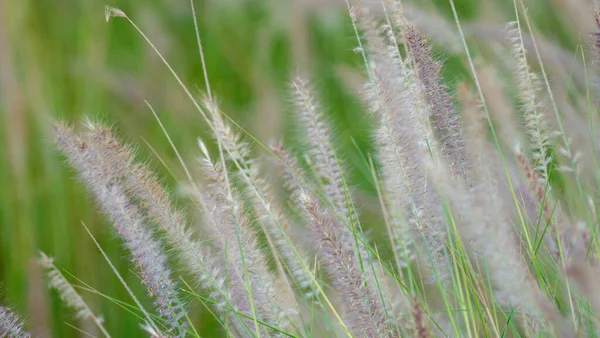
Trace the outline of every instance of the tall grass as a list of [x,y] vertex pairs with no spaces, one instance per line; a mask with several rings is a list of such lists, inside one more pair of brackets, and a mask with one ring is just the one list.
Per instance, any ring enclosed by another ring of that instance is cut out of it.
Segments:
[[[300,140],[269,145],[225,112],[213,87],[211,69],[207,65],[197,20],[194,25],[206,95],[198,95],[177,71],[161,47],[134,18],[120,9],[106,6],[106,20],[144,44],[171,77],[183,100],[188,100],[209,132],[198,137],[196,150],[173,141],[183,126],[167,125],[147,102],[177,161],[167,163],[159,156],[168,171],[184,173],[174,189],[167,186],[151,165],[140,160],[135,146],[119,137],[118,129],[92,117],[74,122],[43,120],[54,127],[48,135],[91,196],[99,214],[111,224],[118,239],[101,243],[83,226],[104,258],[103,269],[116,275],[125,296],[117,298],[99,285],[86,285],[84,276],[70,276],[56,267],[54,259],[41,252],[37,263],[47,274],[49,283],[80,324],[74,329],[94,335],[117,336],[121,333],[110,329],[117,316],[101,317],[98,302],[106,312],[120,308],[135,320],[130,334],[157,337],[202,336],[196,312],[201,305],[219,326],[214,335],[241,337],[296,337],[347,336],[355,337],[596,336],[600,312],[596,205],[600,179],[595,150],[594,83],[590,80],[593,66],[582,51],[583,87],[571,88],[570,68],[561,73],[544,65],[543,42],[538,40],[524,2],[513,1],[514,22],[507,25],[491,52],[504,63],[487,64],[486,50],[473,50],[467,43],[468,27],[463,27],[452,0],[449,7],[458,33],[454,38],[470,77],[455,88],[443,76],[443,62],[433,53],[433,44],[421,28],[436,26],[412,23],[415,8],[398,0],[363,8],[346,2],[358,57],[364,66],[355,89],[357,96],[347,102],[367,111],[374,148],[352,160],[339,149],[345,132],[337,130],[312,83],[319,82],[319,72],[290,78],[289,95]],[[0,336],[28,337],[24,323],[10,308],[0,307]],[[503,100],[500,72],[514,74],[515,113]],[[588,109],[590,129],[573,128],[579,117],[567,117],[567,110]],[[363,169],[378,197],[372,198],[354,181],[353,174]],[[126,257],[118,260],[104,252],[122,243]],[[551,84],[550,75],[565,81],[563,98]],[[126,276],[115,266],[128,259],[134,272]],[[585,45],[599,54],[597,40]],[[146,141],[151,148],[161,143],[157,138]],[[580,142],[585,131],[592,145]],[[586,19],[600,23],[600,13]],[[505,138],[519,134],[519,142]]]

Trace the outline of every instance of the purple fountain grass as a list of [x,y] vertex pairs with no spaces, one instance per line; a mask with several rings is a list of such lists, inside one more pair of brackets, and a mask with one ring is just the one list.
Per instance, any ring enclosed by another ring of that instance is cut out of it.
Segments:
[[[524,182],[514,189],[518,199],[519,206],[526,217],[526,221],[530,226],[535,227],[537,231],[541,233],[549,223],[547,218],[543,215],[543,210],[540,218],[541,204],[535,196],[534,198],[529,182]],[[551,255],[552,259],[557,259],[560,252],[554,239],[550,232],[546,231],[544,235],[543,243],[549,254]],[[532,167],[528,164],[530,169]],[[517,156],[518,159],[521,156]],[[544,202],[548,204],[548,201]]]
[[355,239],[354,251],[361,262],[360,266],[371,283],[375,283],[384,274],[377,266],[373,266],[370,252],[366,248],[366,240],[355,214],[351,195],[344,181],[340,162],[333,147],[331,129],[321,111],[307,80],[297,77],[292,83],[294,90],[296,107],[298,112],[298,120],[304,125],[306,133],[306,140],[311,147],[308,151],[308,155],[312,158],[312,163],[315,173],[323,188],[325,203],[330,207],[335,216],[340,219],[339,225],[342,232]]
[[[466,125],[467,146],[473,165],[472,179],[474,184],[469,188],[458,184],[451,188],[451,182],[447,182],[448,177],[435,178],[446,196],[451,200],[450,204],[459,212],[456,216],[461,222],[460,232],[465,241],[473,244],[475,254],[484,260],[491,280],[495,288],[494,294],[497,300],[505,306],[520,307],[531,317],[535,326],[544,326],[546,320],[553,320],[559,316],[546,299],[526,268],[524,260],[520,255],[515,233],[505,211],[504,203],[497,192],[496,174],[493,165],[498,162],[493,160],[494,152],[487,145],[485,138],[487,124],[476,100],[465,85],[460,85],[458,91],[459,100],[462,104]],[[444,175],[438,169],[437,174]],[[521,291],[517,298],[517,290]],[[483,228],[481,224],[488,224]]]
[[169,194],[159,182],[155,174],[145,164],[136,162],[131,147],[121,144],[114,136],[110,128],[99,124],[91,124],[90,131],[91,137],[102,150],[105,161],[109,162],[115,173],[121,178],[121,182],[128,192],[140,205],[146,213],[148,217],[167,233],[170,243],[177,251],[183,262],[189,269],[195,277],[195,281],[210,292],[211,298],[215,300],[218,308],[223,311],[225,307],[237,308],[236,304],[232,303],[232,299],[236,299],[226,289],[225,284],[225,272],[222,259],[211,252],[198,241],[193,238],[194,234],[186,225],[185,215],[174,207],[170,201]]
[[497,188],[495,182],[490,182],[486,180],[493,177],[492,172],[492,156],[495,155],[486,142],[486,138],[488,125],[485,116],[481,110],[478,101],[465,83],[459,83],[457,93],[458,100],[462,106],[462,113],[465,124],[465,129],[466,147],[468,151],[469,160],[473,163],[472,178],[474,185],[488,188],[493,191]]
[[294,100],[297,111],[298,120],[304,127],[306,134],[305,139],[309,146],[307,153],[311,157],[317,179],[321,182],[327,203],[331,203],[333,209],[338,217],[349,227],[352,223],[353,212],[348,206],[347,202],[350,198],[349,193],[343,181],[340,160],[336,156],[333,149],[332,132],[311,89],[307,80],[298,76],[292,83],[293,91],[295,96]]
[[[485,98],[488,112],[490,113],[498,141],[502,143],[505,148],[511,149],[515,143],[521,143],[523,138],[519,123],[507,93],[507,88],[508,84],[503,80],[499,71],[493,65],[483,64],[478,69],[479,76],[482,92]],[[468,126],[467,122],[464,126]]]
[[252,167],[249,174],[252,178],[253,186],[248,188],[249,192],[247,193],[252,201],[258,218],[265,226],[266,233],[270,238],[275,248],[275,255],[277,255],[289,271],[295,283],[302,292],[304,298],[311,299],[315,292],[313,279],[310,275],[305,266],[308,260],[303,248],[295,244],[293,234],[290,230],[288,225],[290,221],[283,211],[272,189],[262,177],[258,173],[258,169]]
[[440,75],[441,65],[434,60],[431,55],[431,47],[415,26],[407,24],[402,27],[406,45],[408,46],[409,54],[414,65],[421,88],[422,93],[428,106],[430,115],[433,119],[434,126],[440,140],[440,152],[451,166],[452,173],[463,178],[464,182],[468,182],[470,168],[466,154],[465,145],[459,116],[454,108],[451,97],[448,93]]
[[548,232],[554,242],[548,248],[554,248],[553,254],[555,259],[563,258],[567,264],[576,263],[572,260],[578,260],[582,261],[587,260],[590,239],[588,230],[583,227],[579,227],[563,212],[559,202],[555,202],[552,196],[546,187],[541,184],[543,180],[529,162],[524,153],[517,149],[516,154],[519,164],[525,175],[530,188],[526,193],[535,198],[535,205],[539,207],[536,211],[536,220],[541,215],[541,222],[543,227],[548,226]]
[[[530,188],[527,193],[531,192],[535,197],[537,204],[541,206],[542,225],[549,228],[547,236],[552,240],[544,238],[546,242],[552,242],[547,247],[554,249],[553,253],[561,271],[573,282],[581,294],[585,295],[591,305],[596,311],[600,310],[600,300],[592,286],[593,282],[600,276],[597,271],[596,260],[593,254],[589,254],[591,239],[589,232],[585,225],[581,226],[572,223],[558,206],[552,207],[552,198],[541,185],[538,175],[522,152],[517,151],[517,158],[527,178]],[[537,216],[541,213],[536,210]]]
[[[248,132],[219,109],[205,75],[208,95],[197,101],[148,37],[123,11],[106,6],[106,17],[124,17],[139,32],[166,65],[207,124],[219,153],[212,159],[207,146],[199,138],[201,183],[196,182],[171,142],[186,173],[203,228],[201,235],[194,232],[184,211],[172,202],[170,192],[148,166],[136,159],[132,146],[119,140],[111,129],[100,123],[86,122],[87,130],[80,133],[65,124],[55,124],[55,141],[121,238],[156,309],[157,323],[130,292],[148,322],[141,329],[151,337],[184,337],[197,331],[188,326],[188,311],[160,240],[164,235],[186,272],[209,297],[196,296],[202,302],[213,303],[227,336],[239,337],[344,334],[368,338],[410,335],[416,337],[498,335],[508,334],[573,336],[572,329],[592,328],[589,306],[600,312],[600,301],[594,284],[598,278],[596,234],[592,231],[596,216],[588,217],[588,224],[574,222],[581,207],[568,198],[574,189],[550,189],[556,180],[549,177],[555,151],[575,161],[565,135],[565,149],[554,149],[554,133],[549,129],[542,94],[542,83],[528,64],[520,22],[509,25],[510,52],[513,60],[516,88],[528,141],[526,154],[518,150],[515,158],[527,178],[511,179],[515,159],[503,156],[501,148],[520,135],[510,114],[512,108],[505,98],[494,69],[474,66],[459,19],[455,17],[480,94],[477,100],[466,84],[459,84],[456,107],[428,41],[405,16],[412,8],[398,0],[383,1],[378,11],[362,10],[346,1],[367,77],[361,96],[375,123],[373,137],[375,161],[367,157],[391,245],[382,249],[375,235],[372,243],[365,237],[361,223],[378,219],[366,212],[360,220],[345,178],[345,169],[334,145],[333,129],[316,98],[317,94],[306,79],[298,76],[291,81],[297,121],[301,127],[306,150],[294,158],[281,144],[270,148],[282,175],[287,200],[280,197],[254,153]],[[48,272],[50,285],[76,314],[76,318],[94,320],[106,337],[104,327],[74,288],[44,253],[39,262]],[[526,227],[519,206],[549,229],[544,238],[521,238],[512,221],[516,210]],[[0,336],[30,337],[15,314],[0,305]],[[543,240],[556,261],[537,257],[539,240]],[[493,117],[504,126],[496,131],[487,113],[492,105],[499,112]],[[596,56],[600,61],[600,32],[593,36]],[[582,199],[589,192],[576,180]],[[560,188],[571,183],[559,173]],[[498,154],[486,139],[493,135]],[[490,76],[489,83],[481,85],[478,78]],[[600,11],[593,16],[600,31]],[[316,258],[305,254],[316,250]],[[442,305],[447,312],[436,311]],[[427,284],[437,283],[438,290]]]
[[600,312],[600,295],[597,291],[597,282],[600,278],[600,272],[596,266],[591,268],[583,261],[579,260],[568,265],[566,272],[568,277],[573,281],[574,281],[577,288],[586,298],[589,303],[596,312]]
[[[446,233],[442,212],[434,192],[428,188],[423,165],[425,159],[436,154],[436,147],[427,116],[427,105],[422,99],[416,76],[410,68],[410,64],[402,61],[396,56],[397,52],[384,47],[384,42],[378,38],[377,33],[371,33],[368,43],[371,83],[366,85],[365,100],[374,114],[378,117],[380,126],[376,134],[376,141],[383,179],[387,192],[387,197],[395,232],[400,257],[406,261],[400,263],[405,266],[413,260],[415,254],[410,248],[414,238],[420,239],[422,234],[432,255],[435,270],[440,279],[449,282],[450,272],[449,259],[445,251],[444,238]],[[407,215],[408,221],[402,219],[402,214]]]
[[341,230],[340,226],[335,223],[340,221],[330,213],[321,209],[317,201],[306,193],[303,198],[307,213],[311,219],[313,233],[319,244],[319,255],[333,281],[334,287],[343,295],[347,308],[348,314],[347,323],[354,335],[361,337],[392,337],[391,332],[387,325],[386,315],[381,299],[377,295],[377,290],[374,290],[372,284],[368,284],[363,273],[361,272],[360,263],[355,255],[353,248],[353,238],[347,233]]
[[521,308],[529,318],[532,326],[536,331],[547,331],[553,320],[560,318],[559,314],[544,296],[535,281],[531,276],[519,251],[515,236],[510,221],[505,218],[500,200],[478,188],[469,189],[463,182],[453,179],[451,174],[447,173],[444,165],[431,162],[428,165],[434,182],[447,201],[453,212],[452,216],[457,225],[457,229],[464,243],[471,245],[476,256],[484,260],[489,277],[494,287],[494,297],[503,306]]
[[[300,197],[303,191],[303,186],[305,178],[303,170],[298,165],[295,157],[291,156],[283,146],[282,144],[278,143],[271,146],[271,149],[278,159],[273,161],[275,166],[279,167],[282,173],[282,177],[283,187],[289,195],[288,199],[294,212],[302,215],[304,207]],[[300,262],[296,259],[290,266],[291,272],[299,286],[303,289],[305,298],[311,298],[316,292],[313,279],[306,271],[306,267],[301,267],[302,270],[297,270],[301,266],[297,266]],[[298,253],[302,258],[305,266],[307,262],[313,261],[313,259],[309,259],[310,255],[307,250],[313,245],[309,243],[296,231],[289,229],[289,225],[292,221],[291,216],[287,216],[286,223],[282,224],[288,238],[295,243]]]
[[227,174],[221,165],[212,161],[204,145],[199,143],[203,153],[201,159],[202,167],[210,181],[203,199],[197,202],[205,205],[208,227],[217,237],[216,244],[227,258],[228,264],[228,275],[233,286],[237,288],[241,286],[247,290],[246,294],[250,301],[247,307],[247,313],[258,316],[267,323],[283,330],[288,324],[287,318],[289,308],[282,302],[275,291],[274,276],[270,273],[264,256],[259,249],[256,237],[249,225],[247,215],[237,193],[228,180]]
[[[287,217],[281,209],[267,181],[261,176],[258,164],[250,155],[250,145],[241,138],[239,134],[233,131],[229,124],[224,121],[218,107],[211,101],[205,100],[204,105],[210,113],[216,139],[221,142],[228,159],[234,162],[237,169],[236,173],[244,183],[245,196],[251,200],[257,219],[260,223],[273,253],[277,259],[276,263],[289,288],[290,284],[285,277],[284,265],[289,271],[298,287],[304,292],[306,297],[311,297],[314,292],[312,279],[302,263],[304,255],[302,248],[294,246],[294,243],[289,240],[290,233],[286,231]],[[281,305],[292,302],[292,299],[283,299],[283,295],[279,295]],[[291,314],[295,312],[290,304],[287,311]]]
[[588,246],[590,242],[588,231],[582,227],[577,227],[575,223],[569,219],[568,215],[563,212],[559,202],[555,202],[552,195],[545,186],[542,185],[543,180],[527,159],[524,153],[517,149],[516,154],[519,163],[527,179],[529,185],[529,189],[528,193],[535,198],[535,203],[538,207],[536,219],[541,216],[540,224],[544,227],[548,227],[549,236],[553,239],[553,243],[547,247],[555,249],[552,253],[557,261],[560,257],[564,260],[560,265],[564,267],[564,263],[576,263],[571,260],[586,260],[588,255]]
[[272,282],[270,286],[274,288],[275,284],[285,285],[290,294],[280,293],[271,295],[271,307],[280,311],[277,315],[280,319],[296,313],[291,283],[287,277],[283,265],[285,264],[298,286],[311,294],[311,279],[306,270],[302,266],[302,254],[297,253],[299,248],[294,247],[284,229],[281,225],[286,223],[285,216],[271,196],[270,188],[259,172],[258,165],[250,155],[251,151],[250,145],[242,139],[239,133],[235,132],[223,118],[223,114],[213,100],[205,99],[203,103],[210,114],[215,138],[222,148],[223,156],[234,163],[237,170],[233,173],[240,177],[243,182],[245,194],[239,194],[250,199],[258,221],[261,226],[273,255],[277,258],[275,262],[280,272],[279,279]]
[[[550,193],[542,183],[546,180],[540,177],[527,158],[524,153],[517,149],[516,154],[519,164],[525,175],[531,194],[535,199],[535,202],[541,210],[542,219],[538,221],[542,228],[548,226],[549,232],[548,236],[553,238],[554,243],[547,247],[555,249],[552,253],[555,259],[559,258],[561,252],[566,253],[564,233],[564,229],[561,222],[557,221],[556,207],[552,205],[552,199]],[[538,218],[536,214],[536,219]]]
[[282,177],[283,187],[289,195],[289,199],[297,211],[301,212],[304,208],[301,202],[300,197],[306,177],[303,169],[298,164],[296,158],[287,151],[281,143],[277,143],[270,148],[278,158],[275,164],[279,167],[282,172]]
[[150,296],[154,297],[158,312],[168,328],[178,336],[182,337],[186,335],[185,308],[178,296],[177,285],[171,278],[171,272],[167,265],[167,260],[160,245],[148,227],[145,219],[138,208],[128,197],[110,161],[105,161],[102,150],[93,138],[88,139],[78,136],[71,127],[59,123],[55,125],[54,131],[58,147],[66,156],[70,164],[78,173],[80,178],[97,200],[103,212],[109,219],[124,242],[131,255],[131,260],[139,270],[142,282],[145,286]]
[[64,303],[76,312],[76,318],[82,319],[86,319],[94,316],[85,302],[63,275],[54,265],[53,259],[47,256],[43,253],[41,253],[38,262],[45,270],[46,268],[50,287],[56,290]]
[[552,160],[549,149],[552,143],[552,135],[548,129],[547,118],[543,111],[544,107],[540,98],[543,84],[539,78],[529,67],[526,56],[527,54],[522,39],[522,34],[518,22],[512,22],[507,25],[508,38],[510,45],[510,51],[513,57],[514,65],[515,80],[519,97],[522,102],[522,111],[525,122],[525,127],[531,146],[531,154],[535,170],[540,173],[539,178],[541,186],[547,186],[548,178],[548,166]]

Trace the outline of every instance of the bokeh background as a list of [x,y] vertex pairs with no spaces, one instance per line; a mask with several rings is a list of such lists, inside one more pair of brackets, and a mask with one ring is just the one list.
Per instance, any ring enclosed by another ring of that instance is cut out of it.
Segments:
[[[154,107],[189,166],[194,167],[197,136],[207,136],[205,123],[165,66],[127,21],[117,18],[106,23],[103,10],[106,4],[122,9],[145,32],[196,96],[204,91],[203,77],[189,0],[136,1],[132,0],[0,0],[0,302],[13,307],[27,319],[29,329],[40,337],[84,337],[72,325],[94,332],[90,323],[79,322],[48,288],[35,260],[39,249],[56,258],[56,263],[75,284],[99,290],[103,295],[81,291],[96,313],[102,313],[109,331],[124,337],[142,336],[138,319],[119,304],[132,302],[80,223],[86,224],[138,295],[148,303],[121,243],[52,145],[51,124],[56,118],[78,123],[83,115],[111,122],[122,136],[138,146],[140,157],[161,173],[165,183],[177,191],[177,179],[183,177],[180,165],[144,100]],[[295,129],[290,114],[288,79],[298,72],[311,76],[329,116],[336,127],[340,149],[351,172],[351,183],[367,203],[373,189],[364,157],[370,150],[370,120],[355,94],[363,82],[361,58],[352,51],[356,44],[344,0],[194,0],[212,89],[223,110],[263,142],[282,138],[293,146]],[[591,16],[596,4],[587,0],[525,0],[554,80],[564,92],[565,79],[571,79],[574,87],[582,84],[581,46],[589,43],[589,34],[595,30]],[[445,61],[444,76],[451,90],[457,81],[469,81],[448,0],[404,1],[407,13],[433,40],[436,54]],[[501,41],[504,23],[515,19],[512,0],[454,0],[471,46],[480,55],[492,54]],[[201,336],[220,336],[219,329],[202,305],[195,304],[194,318]],[[378,16],[381,12],[380,1],[362,1]],[[169,170],[158,159],[164,160]]]

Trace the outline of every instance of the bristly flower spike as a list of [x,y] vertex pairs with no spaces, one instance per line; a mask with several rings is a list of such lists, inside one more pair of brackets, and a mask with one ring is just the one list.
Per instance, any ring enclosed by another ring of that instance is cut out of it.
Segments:
[[90,319],[94,322],[105,337],[110,338],[110,336],[104,327],[102,319],[93,313],[87,304],[71,284],[58,269],[54,264],[53,258],[49,257],[44,253],[40,252],[40,257],[38,260],[38,264],[47,271],[47,275],[49,279],[49,286],[57,291],[61,299],[72,309],[76,312],[76,317],[80,319]]
[[131,260],[141,272],[142,283],[146,286],[147,291],[154,299],[160,315],[171,330],[176,332],[177,336],[182,337],[186,335],[185,309],[179,298],[176,284],[171,277],[171,272],[167,265],[167,258],[163,252],[162,248],[147,225],[146,220],[138,208],[128,197],[112,162],[107,160],[100,146],[102,140],[97,138],[102,134],[91,134],[89,138],[78,136],[73,129],[63,124],[55,124],[54,131],[58,147],[66,156],[70,164],[78,173],[80,178],[95,197],[105,215],[109,218],[120,237],[124,240],[126,246],[132,255]]

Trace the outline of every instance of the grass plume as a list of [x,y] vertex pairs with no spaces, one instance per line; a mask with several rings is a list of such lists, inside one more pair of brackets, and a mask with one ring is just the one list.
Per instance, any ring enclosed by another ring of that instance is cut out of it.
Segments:
[[[194,77],[179,75],[168,59],[181,57],[170,40],[156,40],[162,27],[160,17],[138,18],[114,7],[105,7],[105,17],[117,31],[130,30],[155,55],[144,60],[150,65],[164,65],[177,83],[158,87],[168,100],[151,97],[154,105],[174,109],[164,118],[146,101],[168,144],[154,148],[158,140],[144,135],[144,142],[173,178],[166,185],[160,170],[140,159],[146,151],[123,139],[122,133],[138,134],[145,119],[132,121],[126,113],[118,123],[140,127],[121,130],[87,118],[77,128],[59,118],[49,133],[127,252],[135,273],[123,279],[113,257],[91,233],[105,229],[84,227],[135,304],[120,299],[118,290],[91,282],[85,289],[72,284],[49,256],[41,252],[37,263],[46,271],[49,286],[72,312],[82,334],[176,337],[226,336],[231,337],[461,337],[598,336],[599,328],[597,203],[600,178],[595,131],[598,123],[593,86],[597,69],[589,67],[586,48],[570,53],[564,46],[553,50],[573,58],[571,68],[549,57],[550,40],[539,44],[523,0],[513,0],[515,23],[493,28],[485,22],[461,23],[464,8],[449,0],[456,28],[442,16],[422,11],[418,4],[395,0],[357,4],[349,0],[329,4],[345,3],[355,41],[347,66],[311,64],[312,75],[301,69],[292,75],[276,73],[277,82],[290,78],[286,92],[292,103],[290,121],[300,136],[280,135],[277,143],[265,143],[232,114],[246,110],[249,96],[229,97],[231,88],[244,87],[261,99],[256,106],[270,122],[286,119],[276,113],[275,90],[266,84],[267,72],[247,70],[252,59],[284,69],[270,51],[289,47],[269,30],[278,22],[260,22],[261,36],[242,29],[256,17],[264,20],[262,3],[242,8],[234,29],[204,36],[218,5],[202,6],[202,20],[197,20],[194,0],[189,2],[200,59],[195,69],[203,74],[198,96],[185,83]],[[6,171],[18,179],[28,157],[19,154],[20,143],[30,139],[18,129],[23,115],[16,100],[6,107],[6,132],[12,162]],[[292,20],[290,32],[301,41],[289,46],[305,69],[307,57],[336,51],[327,34],[301,35],[301,23]],[[2,88],[22,88],[11,76],[13,67],[28,74],[26,85],[35,87],[37,75],[7,61],[4,31],[23,31],[0,19],[0,68]],[[12,254],[29,251],[36,242],[21,243],[11,232],[2,235],[2,272],[16,270]],[[20,318],[10,308],[0,307],[0,336],[29,337]],[[114,93],[130,102],[138,102],[141,88],[129,88],[119,72],[103,72]],[[71,214],[48,218],[53,225],[38,231],[59,244],[73,242],[64,226]],[[29,191],[20,182],[14,199],[38,206],[38,197],[60,188],[61,181]],[[10,206],[2,223],[38,218],[37,213]],[[81,290],[99,295],[106,322],[89,307]],[[300,17],[318,4],[299,0],[289,12]],[[27,321],[32,333],[44,335],[47,325],[30,314]],[[600,34],[595,31],[590,42],[597,64]],[[75,209],[88,202],[76,200],[72,212],[87,223],[90,216]],[[571,136],[592,141],[591,152],[581,148],[584,142],[571,142]],[[445,64],[436,56],[443,47],[452,53]],[[590,129],[564,128],[562,119],[580,127],[588,122]],[[37,282],[19,280],[15,285],[35,289]],[[180,121],[194,121],[187,126],[195,134],[184,134]],[[195,121],[183,114],[190,106],[196,110]],[[122,321],[137,331],[120,332]],[[597,11],[586,20],[600,25]],[[39,293],[27,301],[29,307],[42,297]],[[333,88],[336,81],[347,87],[347,92]],[[590,153],[587,161],[579,161],[578,153]],[[40,318],[48,311],[40,300]],[[107,305],[123,310],[115,315]],[[586,122],[577,112],[590,114]],[[64,260],[62,251],[51,254]],[[480,2],[483,8],[496,0]],[[48,253],[47,242],[38,243]],[[361,62],[362,71],[351,68]]]

